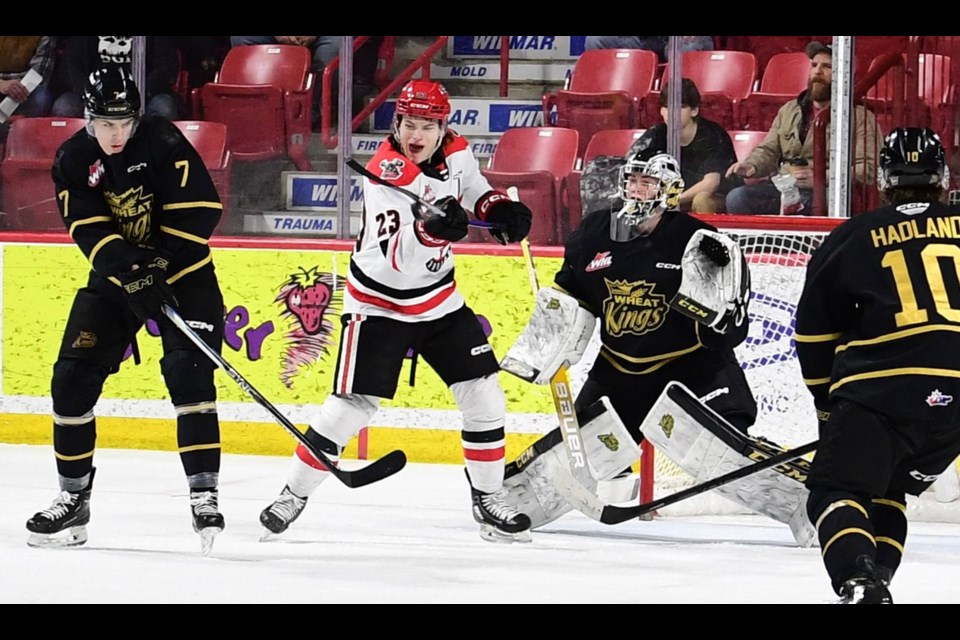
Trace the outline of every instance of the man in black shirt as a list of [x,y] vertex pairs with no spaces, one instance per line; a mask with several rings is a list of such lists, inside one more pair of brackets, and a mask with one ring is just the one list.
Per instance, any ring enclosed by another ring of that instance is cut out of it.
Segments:
[[200,156],[173,124],[157,116],[140,117],[140,93],[127,68],[116,65],[98,69],[90,75],[83,94],[87,126],[60,146],[52,171],[58,205],[70,236],[92,265],[87,284],[76,293],[53,370],[51,389],[54,423],[53,436],[61,493],[49,508],[27,520],[31,546],[72,546],[86,543],[96,435],[94,408],[107,377],[118,370],[126,349],[132,344],[137,361],[136,334],[148,318],[158,322],[164,349],[160,367],[176,412],[178,448],[188,483],[194,529],[201,535],[204,553],[225,524],[218,508],[218,475],[220,463],[220,434],[212,363],[160,312],[164,302],[177,306],[183,317],[210,346],[220,351],[224,329],[223,301],[207,242],[223,211],[217,192]]
[[817,526],[824,563],[833,588],[845,603],[891,603],[888,586],[901,561],[907,533],[906,494],[920,495],[960,455],[960,367],[960,211],[941,202],[949,181],[941,139],[931,129],[895,129],[880,152],[878,181],[884,206],[845,221],[832,232],[811,259],[797,313],[796,344],[804,378],[813,396],[821,423],[819,446],[808,477],[808,516]]

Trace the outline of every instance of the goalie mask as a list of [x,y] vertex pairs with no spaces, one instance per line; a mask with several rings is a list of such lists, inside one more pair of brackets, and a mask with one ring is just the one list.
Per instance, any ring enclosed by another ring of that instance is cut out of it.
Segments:
[[618,242],[624,242],[639,236],[638,225],[668,210],[676,209],[679,204],[679,197],[684,189],[684,182],[677,162],[670,154],[656,152],[647,148],[628,158],[627,163],[620,168],[618,194],[623,202],[623,207],[618,211],[611,212],[611,239]]
[[881,191],[902,187],[923,187],[930,186],[946,190],[949,182],[949,171],[946,165],[945,153],[939,136],[931,128],[897,128],[887,137],[879,157],[878,186]]

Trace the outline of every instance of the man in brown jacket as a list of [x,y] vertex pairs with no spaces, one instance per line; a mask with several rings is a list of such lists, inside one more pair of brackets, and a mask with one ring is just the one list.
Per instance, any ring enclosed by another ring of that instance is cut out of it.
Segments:
[[[764,141],[754,149],[746,159],[735,163],[728,168],[726,176],[738,175],[747,178],[762,178],[789,173],[793,175],[803,203],[803,213],[812,213],[813,191],[813,123],[819,112],[830,108],[832,81],[832,49],[818,40],[807,44],[806,52],[811,61],[811,67],[807,90],[781,107]],[[882,137],[873,113],[858,105],[854,111],[853,177],[857,183],[872,184],[875,180],[875,171],[879,147]],[[772,181],[763,180],[732,189],[726,196],[726,212],[733,214],[776,214],[780,212],[780,192]]]

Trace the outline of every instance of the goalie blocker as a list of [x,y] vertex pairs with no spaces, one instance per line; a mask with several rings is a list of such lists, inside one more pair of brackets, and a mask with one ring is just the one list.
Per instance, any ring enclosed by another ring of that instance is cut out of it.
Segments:
[[563,366],[571,366],[579,362],[590,341],[596,322],[596,317],[588,311],[582,308],[575,298],[559,290],[547,287],[538,290],[532,315],[524,329],[500,363],[501,369],[535,384],[548,384],[555,373]]

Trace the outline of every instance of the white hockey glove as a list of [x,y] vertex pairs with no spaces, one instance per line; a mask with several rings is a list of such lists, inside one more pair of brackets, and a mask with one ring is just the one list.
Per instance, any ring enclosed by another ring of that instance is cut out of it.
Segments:
[[742,325],[747,316],[747,306],[750,295],[750,273],[741,250],[736,241],[722,233],[701,229],[694,233],[688,242],[681,261],[682,277],[680,289],[670,302],[672,308],[710,327],[719,333],[725,333],[730,327]]
[[525,328],[500,363],[501,369],[535,384],[547,384],[555,373],[565,364],[571,367],[579,361],[587,347],[595,327],[596,317],[580,306],[578,300],[556,289],[545,287],[538,291],[533,313]]

